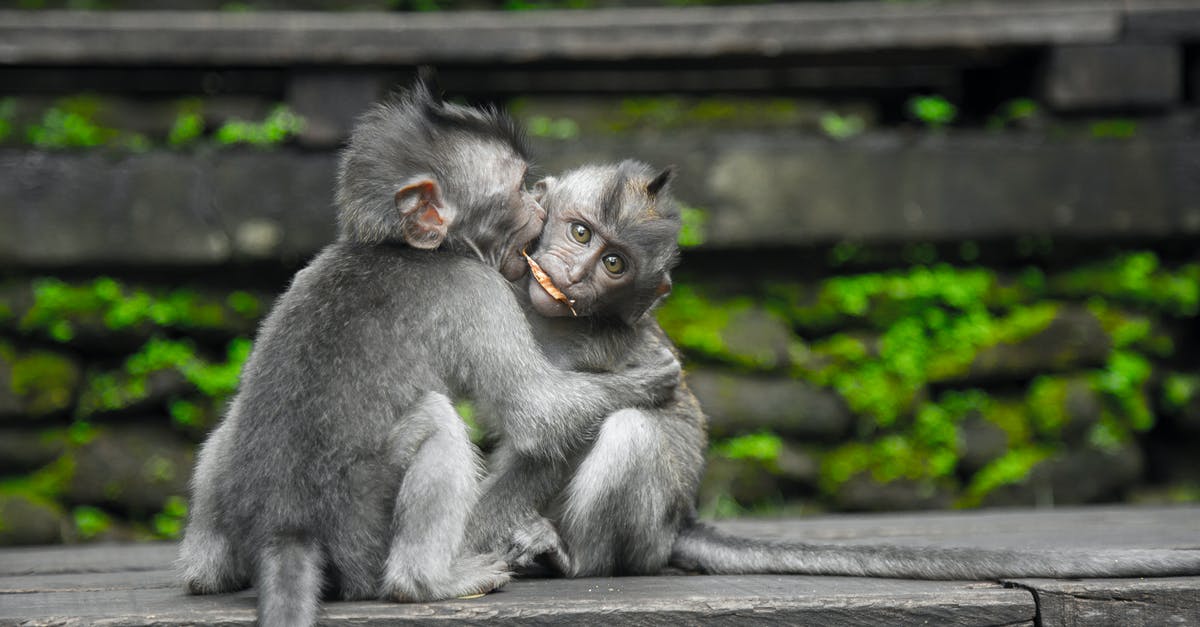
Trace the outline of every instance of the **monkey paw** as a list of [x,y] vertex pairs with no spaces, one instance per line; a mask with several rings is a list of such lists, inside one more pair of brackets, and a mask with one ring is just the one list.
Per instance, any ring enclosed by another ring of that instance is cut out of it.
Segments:
[[557,532],[549,520],[541,516],[533,515],[511,530],[509,537],[509,546],[504,558],[510,568],[523,569],[531,567],[538,558],[545,558],[554,569],[561,573],[570,572],[570,563],[568,555]]
[[388,573],[381,595],[385,599],[400,602],[422,602],[473,596],[485,594],[502,586],[511,580],[513,574],[504,562],[493,556],[480,555],[457,558],[447,571],[436,576],[428,572]]

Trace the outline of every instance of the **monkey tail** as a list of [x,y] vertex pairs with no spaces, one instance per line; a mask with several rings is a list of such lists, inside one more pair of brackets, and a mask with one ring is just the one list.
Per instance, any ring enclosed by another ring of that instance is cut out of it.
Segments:
[[259,555],[257,584],[258,592],[258,626],[269,627],[309,626],[315,624],[322,583],[323,555],[312,539],[281,533]]
[[712,574],[799,574],[837,576],[861,576],[940,580],[984,580],[1015,577],[1081,578],[1179,576],[1200,574],[1200,549],[1113,549],[1093,551],[1035,550],[1024,552],[999,549],[929,547],[923,546],[820,544],[763,540],[730,535],[700,522],[681,529],[672,548],[670,566]]

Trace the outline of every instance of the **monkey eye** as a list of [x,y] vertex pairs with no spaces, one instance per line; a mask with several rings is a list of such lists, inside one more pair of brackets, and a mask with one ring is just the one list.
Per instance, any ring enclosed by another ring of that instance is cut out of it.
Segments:
[[592,233],[590,228],[581,223],[575,222],[570,224],[569,231],[572,238],[576,241],[582,244],[586,244],[591,241]]
[[619,275],[625,272],[626,268],[625,260],[621,256],[614,254],[609,254],[602,257],[602,262],[607,271],[614,275]]

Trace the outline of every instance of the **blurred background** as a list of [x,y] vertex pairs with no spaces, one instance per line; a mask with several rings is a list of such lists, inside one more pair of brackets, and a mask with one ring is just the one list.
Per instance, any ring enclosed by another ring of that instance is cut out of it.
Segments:
[[15,0],[0,15],[0,544],[178,537],[187,513],[187,484],[196,449],[232,394],[259,321],[294,272],[333,237],[332,185],[337,151],[356,115],[430,63],[454,101],[505,106],[528,125],[541,173],[628,157],[680,168],[676,193],[684,205],[683,261],[659,321],[688,357],[689,380],[711,418],[709,466],[699,505],[707,516],[1200,500],[1200,72],[1200,3],[1162,0],[1043,2],[809,2],[725,5],[713,0],[248,0]]

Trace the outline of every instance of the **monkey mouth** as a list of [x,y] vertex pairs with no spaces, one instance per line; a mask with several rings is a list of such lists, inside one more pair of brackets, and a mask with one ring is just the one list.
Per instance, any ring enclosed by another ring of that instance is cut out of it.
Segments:
[[521,252],[528,264],[532,277],[539,287],[543,290],[545,294],[561,305],[565,305],[572,315],[577,317],[579,315],[574,308],[575,301],[571,299],[556,286],[553,280],[541,267],[538,263],[523,250]]

